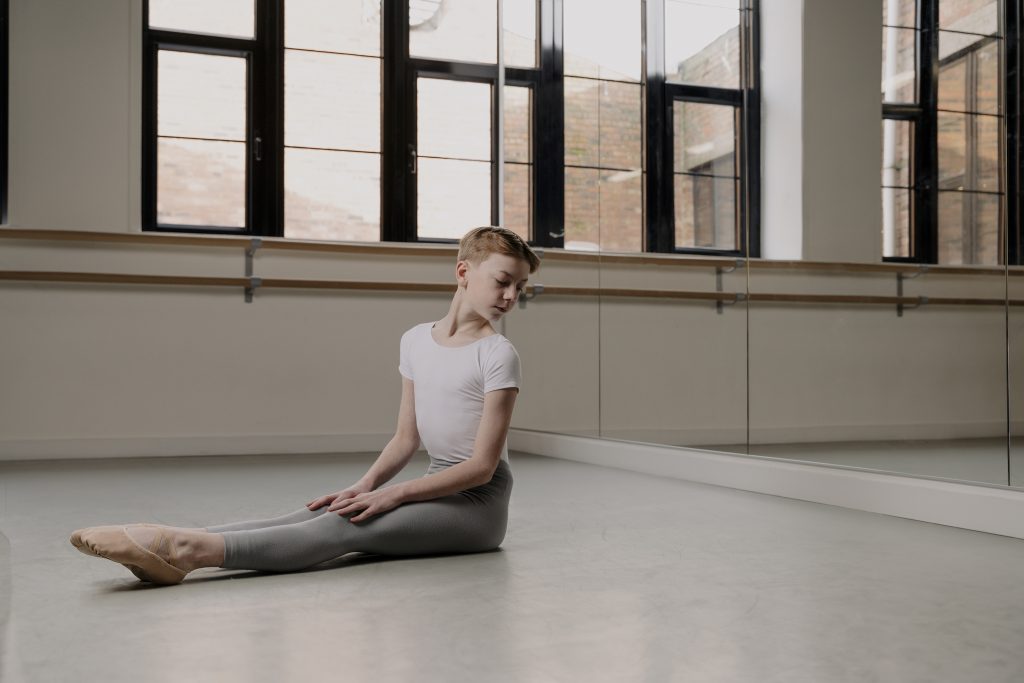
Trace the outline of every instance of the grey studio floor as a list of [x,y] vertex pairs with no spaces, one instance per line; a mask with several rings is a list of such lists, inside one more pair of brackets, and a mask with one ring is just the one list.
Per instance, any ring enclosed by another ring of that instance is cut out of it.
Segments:
[[[283,513],[358,478],[373,456],[254,456],[1,463],[0,477],[0,668],[5,682],[115,681],[730,681],[749,682],[914,681],[1024,681],[1024,541],[930,524],[513,452],[514,487],[509,534],[501,550],[485,554],[385,560],[354,554],[302,573],[279,575],[205,568],[174,587],[147,587],[115,563],[78,554],[66,539],[75,527],[138,520],[196,526]],[[403,476],[421,475],[426,461],[417,458]]]

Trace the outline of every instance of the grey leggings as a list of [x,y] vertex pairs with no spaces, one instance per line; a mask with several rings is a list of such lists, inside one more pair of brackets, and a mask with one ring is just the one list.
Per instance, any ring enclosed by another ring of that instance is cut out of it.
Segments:
[[[353,552],[360,552],[384,555],[415,555],[477,552],[495,549],[501,544],[506,532],[508,506],[513,480],[507,462],[500,461],[492,479],[486,484],[441,498],[405,504],[355,525],[335,512],[327,512],[328,504],[314,511],[305,508],[273,519],[248,521],[207,527],[207,531],[222,534],[225,541],[224,568],[251,569],[280,572],[298,570]],[[448,466],[433,459],[425,477]]]

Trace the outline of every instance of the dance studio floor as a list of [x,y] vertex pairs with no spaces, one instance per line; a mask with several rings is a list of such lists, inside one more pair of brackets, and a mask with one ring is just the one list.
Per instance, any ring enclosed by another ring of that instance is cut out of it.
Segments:
[[[340,681],[420,683],[462,681],[542,682],[647,681],[831,683],[835,681],[1020,682],[1024,676],[1024,541],[1003,537],[513,452],[514,487],[510,529],[501,551],[476,555],[387,560],[351,555],[306,572],[284,575],[214,569],[193,573],[178,587],[147,587],[117,564],[79,554],[66,539],[76,527],[138,521],[195,526],[283,513],[358,479],[373,456],[260,456],[0,463],[0,672],[4,683],[81,681],[128,682]],[[418,476],[426,466],[422,458],[404,476]]]

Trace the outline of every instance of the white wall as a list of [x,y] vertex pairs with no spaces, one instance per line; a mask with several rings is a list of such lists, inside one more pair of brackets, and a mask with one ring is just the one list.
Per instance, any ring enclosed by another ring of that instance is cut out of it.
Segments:
[[10,44],[9,225],[13,227],[44,227],[50,229],[125,231],[137,230],[140,224],[140,156],[141,0],[10,0]]

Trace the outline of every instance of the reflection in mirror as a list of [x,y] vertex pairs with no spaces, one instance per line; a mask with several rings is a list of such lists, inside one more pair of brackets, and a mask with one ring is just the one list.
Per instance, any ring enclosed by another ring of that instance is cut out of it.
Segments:
[[[934,79],[916,76],[923,108],[936,101],[934,132],[915,109],[884,106],[882,126],[855,108],[878,92],[878,71],[855,52],[878,34],[861,13],[878,10],[847,2],[837,12],[807,11],[808,29],[823,32],[864,26],[864,39],[804,56],[804,61],[829,68],[809,71],[803,86],[821,106],[804,110],[803,203],[791,216],[801,228],[800,241],[784,260],[759,259],[750,263],[750,452],[754,454],[939,478],[1007,486],[1006,409],[1006,219],[1002,184],[1005,141],[1000,100],[1006,73],[995,70],[1002,39],[940,31],[935,49]],[[900,80],[887,50],[881,90],[886,106],[909,102],[909,76]],[[882,25],[905,26],[895,5],[885,4]],[[899,31],[917,32],[911,28],[885,29],[883,49],[900,46]],[[872,169],[881,169],[881,194],[865,184],[868,176]],[[813,130],[832,130],[840,124],[844,134],[813,137]],[[939,152],[933,162],[917,151],[930,145]],[[955,30],[964,31],[987,20],[969,24],[967,11]],[[761,245],[768,254],[776,250],[769,230]],[[939,1],[940,14],[954,4],[961,8],[972,3]],[[886,255],[918,263],[883,263]],[[921,33],[916,40],[932,40],[935,32]],[[985,14],[992,3],[974,3]]]
[[[737,105],[710,103],[689,86],[739,87],[739,9],[736,0],[715,0],[700,2],[666,2],[664,22],[647,22],[647,30],[665,30],[665,61],[679,68],[665,77],[688,85],[672,84],[663,120],[652,122],[650,110],[642,109],[645,85],[578,77],[566,78],[566,238],[590,242],[600,249],[600,435],[604,438],[721,450],[744,449],[746,428],[746,311],[734,293],[745,291],[746,274],[743,260],[727,253],[739,249]],[[645,195],[650,151],[644,155],[645,129],[663,130],[664,138],[655,142],[664,150],[667,196],[664,207],[668,253],[646,253],[651,207]],[[629,33],[607,36],[617,44],[606,49],[625,63],[643,54],[642,45],[631,42]],[[617,17],[621,25],[640,21],[643,9],[635,4],[630,14]],[[676,249],[705,249],[702,255],[674,253]],[[584,76],[593,74],[578,64],[576,70]]]
[[1009,469],[1011,486],[1024,488],[1024,266],[1013,266],[1008,269],[1008,290],[1010,305],[1008,310],[1009,332],[1008,338],[1009,402],[1010,438],[1009,442],[1010,458]]
[[[540,271],[530,277],[530,284],[517,309],[504,318],[505,334],[515,345],[523,362],[523,392],[517,403],[513,418],[512,428],[581,436],[598,437],[600,423],[599,308],[597,292],[600,278],[596,257],[546,249],[542,254]],[[544,292],[538,295],[533,288],[534,283],[543,283]],[[559,293],[564,287],[577,290],[570,294]]]

